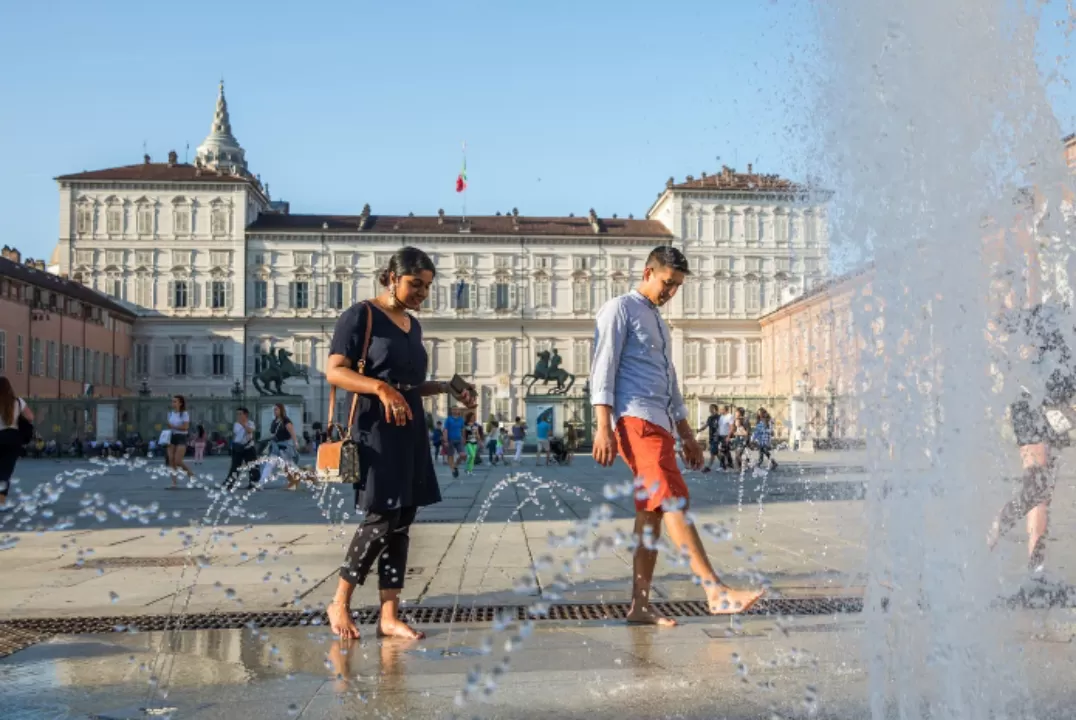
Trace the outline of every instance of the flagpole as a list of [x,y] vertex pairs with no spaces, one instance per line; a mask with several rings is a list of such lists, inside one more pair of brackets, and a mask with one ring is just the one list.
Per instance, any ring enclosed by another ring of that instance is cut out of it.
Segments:
[[[462,223],[466,226],[467,214],[467,200],[468,184],[465,177],[463,192],[463,196],[462,200],[463,204],[462,211]],[[462,143],[464,173],[466,173],[466,141]]]

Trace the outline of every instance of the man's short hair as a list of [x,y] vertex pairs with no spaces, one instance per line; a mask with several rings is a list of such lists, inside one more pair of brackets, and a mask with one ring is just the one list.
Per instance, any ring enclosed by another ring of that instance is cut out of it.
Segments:
[[249,410],[245,407],[239,407],[238,409],[237,407],[237,412],[240,412],[248,416],[249,416]]
[[683,253],[678,249],[672,246],[665,245],[654,248],[648,256],[646,266],[651,268],[664,267],[668,268],[684,273],[685,275],[690,274],[689,264],[687,259]]

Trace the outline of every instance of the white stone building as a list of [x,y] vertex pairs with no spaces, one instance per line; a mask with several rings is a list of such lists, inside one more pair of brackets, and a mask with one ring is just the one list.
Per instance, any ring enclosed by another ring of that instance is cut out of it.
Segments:
[[710,398],[761,393],[761,339],[758,318],[791,290],[808,287],[826,274],[828,240],[821,196],[780,178],[730,170],[677,184],[670,181],[644,219],[585,216],[528,217],[517,212],[477,217],[375,215],[368,206],[351,215],[292,215],[247,168],[245,153],[233,135],[222,84],[210,132],[192,164],[179,163],[174,152],[166,161],[60,176],[60,241],[55,257],[61,271],[139,308],[131,386],[146,381],[155,392],[226,396],[238,379],[251,394],[250,378],[265,350],[283,347],[310,370],[310,384],[289,380],[287,391],[305,396],[305,424],[324,417],[328,394],[323,368],[335,320],[342,309],[377,292],[376,276],[396,248],[410,244],[428,251],[438,267],[437,286],[420,318],[434,376],[446,378],[459,371],[481,389],[481,411],[507,417],[523,413],[521,383],[541,349],[557,349],[580,390],[589,372],[594,314],[604,299],[627,291],[640,276],[646,256],[655,245],[674,243],[686,252],[694,274],[668,310],[684,392],[702,415]]

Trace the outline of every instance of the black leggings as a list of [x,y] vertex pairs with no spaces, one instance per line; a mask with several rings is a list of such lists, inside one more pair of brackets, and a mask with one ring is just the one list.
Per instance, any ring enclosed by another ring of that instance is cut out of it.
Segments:
[[21,444],[17,429],[13,428],[0,430],[0,494],[6,495],[10,490],[10,481],[12,477],[21,452]]
[[[253,463],[257,460],[257,452],[255,447],[251,446],[244,447],[232,447],[231,464],[228,475],[222,487],[229,488],[234,487],[240,478],[239,468],[244,464]],[[253,465],[248,468],[249,487],[257,485],[260,479],[260,466]]]
[[378,561],[379,588],[383,590],[403,589],[409,546],[409,528],[415,518],[417,508],[411,507],[377,513],[369,512],[355,533],[339,576],[348,583],[363,585],[375,561]]
[[[1019,490],[1000,511],[997,520],[999,535],[1008,531],[1022,518],[1026,516],[1032,509],[1041,504],[1049,505],[1052,499],[1056,477],[1056,459],[1047,466],[1035,466],[1024,469]],[[1029,567],[1034,568],[1042,564],[1045,551],[1045,540],[1041,538],[1029,557]]]

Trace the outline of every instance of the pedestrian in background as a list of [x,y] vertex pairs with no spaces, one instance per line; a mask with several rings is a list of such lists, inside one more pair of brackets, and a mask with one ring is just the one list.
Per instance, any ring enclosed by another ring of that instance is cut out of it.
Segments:
[[32,427],[28,425],[34,421],[34,415],[24,400],[16,395],[10,382],[6,377],[0,375],[0,513],[9,511],[14,508],[7,500],[11,480],[24,443],[24,432],[20,432],[20,417],[24,422],[24,427],[32,433]]

